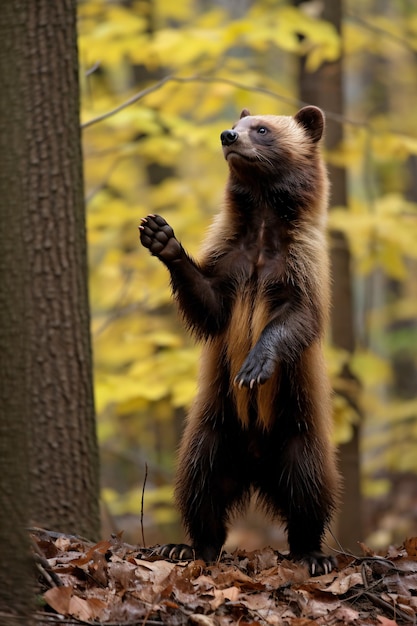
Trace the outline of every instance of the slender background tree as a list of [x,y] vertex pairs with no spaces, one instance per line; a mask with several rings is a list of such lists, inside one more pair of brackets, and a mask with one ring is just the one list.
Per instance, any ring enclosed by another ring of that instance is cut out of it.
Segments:
[[[324,63],[314,72],[306,70],[306,57],[301,58],[300,77],[300,97],[302,101],[314,104],[340,117],[336,120],[333,115],[328,116],[326,123],[325,145],[329,155],[341,146],[343,139],[344,89],[343,58],[343,49],[336,61]],[[343,231],[331,230],[330,236],[332,283],[331,340],[336,347],[352,354],[355,348],[354,313],[352,265],[351,256],[347,239]],[[358,538],[362,536],[362,528],[360,480],[360,423],[355,423],[352,429],[352,435],[348,441],[340,445],[340,468],[344,483],[338,525],[338,538],[345,549],[355,550]],[[331,206],[347,207],[347,177],[345,168],[332,164],[331,157],[328,167],[331,184]],[[329,22],[341,34],[343,12],[341,0],[325,0],[320,17]],[[349,368],[345,367],[341,375],[345,379],[344,394],[348,388],[354,390],[357,386]],[[351,393],[346,395],[348,401],[357,406],[356,398]],[[296,6],[301,3],[296,0]]]

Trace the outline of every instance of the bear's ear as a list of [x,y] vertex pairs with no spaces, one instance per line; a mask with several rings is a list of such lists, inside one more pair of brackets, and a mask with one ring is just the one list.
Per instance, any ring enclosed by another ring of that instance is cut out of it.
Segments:
[[303,126],[309,135],[313,142],[319,141],[323,134],[325,123],[324,113],[318,107],[312,106],[306,106],[299,110],[298,112],[294,117],[295,121]]
[[240,118],[241,119],[247,116],[250,116],[250,113],[248,109],[243,109],[241,113]]

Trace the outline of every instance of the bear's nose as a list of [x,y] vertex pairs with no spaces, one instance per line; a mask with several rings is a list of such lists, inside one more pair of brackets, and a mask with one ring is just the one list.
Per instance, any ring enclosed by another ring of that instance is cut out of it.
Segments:
[[233,130],[226,130],[222,132],[220,136],[222,145],[224,146],[228,146],[232,144],[237,140],[239,136],[237,132]]

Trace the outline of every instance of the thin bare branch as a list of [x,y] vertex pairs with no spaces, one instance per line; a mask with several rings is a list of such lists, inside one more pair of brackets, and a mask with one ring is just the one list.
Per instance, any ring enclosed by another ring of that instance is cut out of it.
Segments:
[[146,462],[145,464],[145,472],[142,490],[141,503],[141,517],[140,515],[141,525],[142,543],[143,547],[146,547],[145,541],[144,530],[143,520],[144,514],[144,496],[148,473],[148,466]]
[[[188,77],[180,77],[172,75],[168,75],[159,81],[144,89],[113,109],[96,117],[89,120],[81,125],[81,129],[85,129],[118,113],[151,93],[156,91],[163,87],[167,82],[186,83],[210,83],[226,84],[245,91],[265,94],[279,101],[298,107],[304,106],[310,104],[299,99],[281,95],[267,88],[260,86],[251,86],[228,78],[204,76],[197,75]],[[353,120],[348,118],[343,115],[326,110],[325,112],[327,117],[341,124],[348,124],[360,127],[368,127],[367,122]]]
[[164,84],[173,79],[171,75],[165,77],[159,81],[148,87],[142,90],[133,96],[123,103],[111,110],[96,117],[89,120],[81,125],[81,129],[87,128],[116,114],[129,106],[130,106],[147,95],[161,88]]

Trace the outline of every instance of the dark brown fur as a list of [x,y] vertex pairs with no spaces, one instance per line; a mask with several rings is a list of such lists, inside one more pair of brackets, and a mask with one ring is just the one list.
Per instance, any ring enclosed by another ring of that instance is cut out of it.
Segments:
[[[305,107],[294,118],[282,116],[250,116],[246,109],[233,129],[222,132],[223,149],[230,170],[223,209],[215,220],[205,242],[201,260],[197,264],[186,253],[163,218],[149,215],[141,225],[141,242],[170,269],[172,286],[186,323],[204,343],[197,396],[189,414],[180,449],[175,494],[196,556],[211,561],[217,557],[226,538],[227,523],[231,510],[246,503],[252,490],[256,490],[267,511],[285,519],[292,557],[306,561],[313,573],[332,569],[332,559],[321,554],[321,540],[335,506],[338,490],[338,475],[330,437],[332,417],[329,385],[321,345],[327,322],[329,303],[329,281],[325,231],[328,191],[327,176],[318,145],[325,124],[322,112],[314,107]],[[167,550],[174,556],[191,556],[190,548],[170,545]]]

